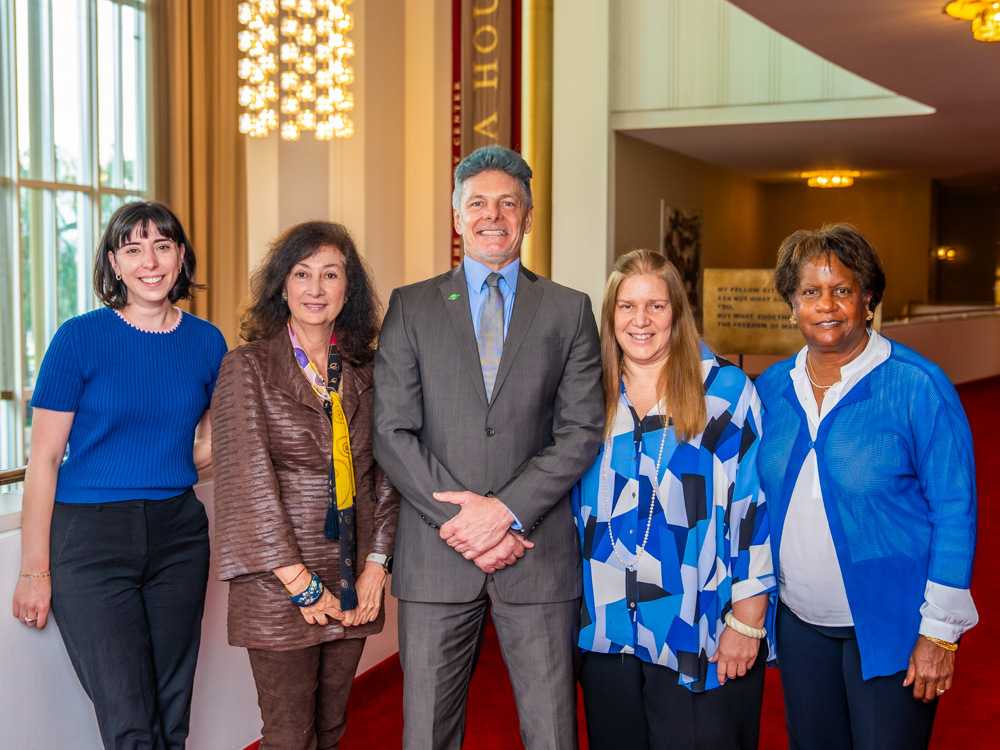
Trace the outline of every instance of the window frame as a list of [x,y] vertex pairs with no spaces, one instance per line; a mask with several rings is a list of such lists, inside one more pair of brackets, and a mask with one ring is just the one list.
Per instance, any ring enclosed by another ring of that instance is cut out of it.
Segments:
[[[102,207],[107,196],[118,205],[129,199],[149,199],[152,193],[152,135],[150,111],[150,3],[146,0],[79,0],[85,14],[85,28],[78,30],[83,59],[87,60],[86,90],[80,101],[87,108],[81,119],[81,177],[76,183],[58,180],[53,117],[54,62],[52,58],[53,0],[26,0],[43,4],[42,44],[27,46],[28,68],[43,75],[41,90],[43,116],[31,118],[31,142],[38,138],[42,145],[29,156],[47,160],[30,176],[22,176],[19,140],[17,19],[18,0],[0,0],[0,243],[7,248],[0,259],[0,335],[3,356],[0,366],[0,470],[24,465],[29,447],[28,405],[34,389],[29,386],[25,304],[31,304],[35,374],[58,324],[60,223],[56,203],[62,192],[84,197],[77,201],[77,230],[78,256],[75,315],[98,305],[91,283],[94,253],[102,230]],[[113,63],[115,148],[108,183],[122,187],[110,187],[101,182],[100,133],[100,70],[98,48],[99,3],[110,3],[113,8]],[[40,267],[44,277],[31,284],[33,290],[43,290],[41,300],[35,292],[27,303],[23,287],[26,248],[22,247],[22,189],[38,191],[39,201],[51,207],[40,217],[41,238],[30,243],[32,278]],[[123,8],[135,11],[135,91],[123,93]],[[124,105],[130,96],[136,98],[134,187],[125,187]],[[51,172],[52,179],[37,179]],[[0,486],[0,493],[14,488]]]

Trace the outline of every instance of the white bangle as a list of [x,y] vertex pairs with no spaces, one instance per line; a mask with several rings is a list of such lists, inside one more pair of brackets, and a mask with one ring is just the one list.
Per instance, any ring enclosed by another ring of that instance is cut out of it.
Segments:
[[754,628],[747,625],[742,622],[735,617],[732,610],[725,615],[725,620],[726,624],[737,632],[747,637],[758,639],[763,639],[766,635],[766,629],[760,628]]

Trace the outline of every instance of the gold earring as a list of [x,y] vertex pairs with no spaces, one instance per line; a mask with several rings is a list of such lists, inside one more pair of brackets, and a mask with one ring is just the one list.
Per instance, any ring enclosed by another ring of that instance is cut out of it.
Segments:
[[286,303],[288,298],[287,295],[287,291],[285,290],[283,290],[281,294],[282,299],[283,299]]
[[875,315],[873,311],[869,310],[867,314],[866,319],[867,321],[871,321],[874,319]]
[[121,276],[121,275],[116,273],[115,279],[120,281],[122,277]]
[[789,322],[793,324],[797,324],[797,320],[794,314],[792,314],[789,318]]

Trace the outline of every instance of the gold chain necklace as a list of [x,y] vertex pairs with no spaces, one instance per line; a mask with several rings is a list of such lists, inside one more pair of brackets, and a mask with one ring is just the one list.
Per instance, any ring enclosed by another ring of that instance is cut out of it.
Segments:
[[814,380],[808,352],[807,351],[806,362],[807,377],[813,386],[825,392],[841,382],[842,382],[843,378],[842,376],[833,384],[825,386],[819,384]]
[[662,427],[663,433],[655,468],[655,475],[652,483],[652,494],[649,513],[647,519],[647,527],[642,544],[631,563],[626,563],[617,553],[616,544],[611,528],[611,508],[609,500],[607,485],[607,473],[610,461],[609,457],[612,445],[612,439],[610,435],[606,442],[604,457],[602,457],[602,475],[604,495],[608,525],[608,534],[614,555],[625,568],[635,570],[645,550],[652,522],[652,517],[658,495],[658,488],[661,460],[669,423],[669,417]]

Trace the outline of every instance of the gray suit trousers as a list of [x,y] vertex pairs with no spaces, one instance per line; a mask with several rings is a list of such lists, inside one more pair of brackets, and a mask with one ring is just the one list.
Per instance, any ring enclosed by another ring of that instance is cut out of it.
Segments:
[[489,600],[503,658],[509,671],[517,707],[522,741],[526,750],[578,750],[576,670],[580,659],[575,637],[579,630],[580,600],[532,604],[513,604],[500,600],[491,574],[478,598],[468,603],[435,603],[400,600],[398,614],[400,656],[404,677],[404,750],[461,750],[465,732],[466,697],[483,638]]

